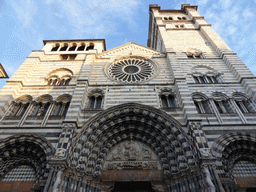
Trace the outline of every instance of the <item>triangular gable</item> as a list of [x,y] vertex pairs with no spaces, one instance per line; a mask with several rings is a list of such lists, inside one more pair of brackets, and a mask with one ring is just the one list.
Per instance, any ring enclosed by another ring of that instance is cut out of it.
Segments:
[[147,47],[131,42],[126,44],[125,44],[115,48],[109,50],[101,53],[96,56],[99,58],[107,58],[110,56],[114,56],[131,55],[140,55],[142,54],[154,56],[164,56],[164,54],[158,51],[151,48]]

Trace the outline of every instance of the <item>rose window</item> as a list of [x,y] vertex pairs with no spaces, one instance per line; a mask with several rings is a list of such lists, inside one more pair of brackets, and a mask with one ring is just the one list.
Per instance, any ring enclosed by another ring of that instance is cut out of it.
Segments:
[[116,80],[127,83],[134,83],[144,81],[149,79],[154,75],[155,69],[154,64],[151,62],[147,60],[141,59],[135,59],[129,58],[131,59],[123,59],[111,64],[108,69],[107,72],[110,77]]

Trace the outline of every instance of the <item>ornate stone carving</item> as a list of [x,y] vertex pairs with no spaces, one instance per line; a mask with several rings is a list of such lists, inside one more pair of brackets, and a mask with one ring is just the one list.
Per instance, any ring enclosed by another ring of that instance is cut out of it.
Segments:
[[57,147],[56,152],[54,157],[57,159],[61,159],[65,158],[66,153],[66,149],[62,148],[58,148]]
[[204,157],[212,157],[211,150],[208,148],[200,148],[199,150],[203,158]]
[[76,124],[74,123],[64,123],[62,126],[62,128],[69,128],[76,129]]
[[203,53],[202,52],[200,49],[196,48],[188,48],[186,52],[187,55],[189,56],[196,55],[194,56],[199,56]]
[[105,162],[104,163],[104,169],[109,170],[139,170],[143,169],[150,170],[156,170],[161,169],[161,166],[157,157],[151,149],[147,146],[137,141],[130,140],[121,143],[116,146],[108,155]]

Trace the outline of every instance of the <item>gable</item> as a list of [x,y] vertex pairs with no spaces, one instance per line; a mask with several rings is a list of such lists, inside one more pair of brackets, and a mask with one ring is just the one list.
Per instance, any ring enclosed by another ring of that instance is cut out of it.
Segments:
[[159,57],[164,56],[164,54],[158,51],[141,45],[131,42],[126,44],[109,50],[104,52],[97,55],[97,58],[108,58],[112,56],[119,56],[136,55],[144,55],[150,57]]

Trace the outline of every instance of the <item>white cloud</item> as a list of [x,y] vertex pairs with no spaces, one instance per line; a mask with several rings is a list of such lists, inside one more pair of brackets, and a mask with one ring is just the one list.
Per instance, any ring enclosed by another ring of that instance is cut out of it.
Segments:
[[247,9],[245,11],[244,9],[243,15],[242,13],[243,17],[248,19],[254,17],[253,11],[252,13],[251,10]]

